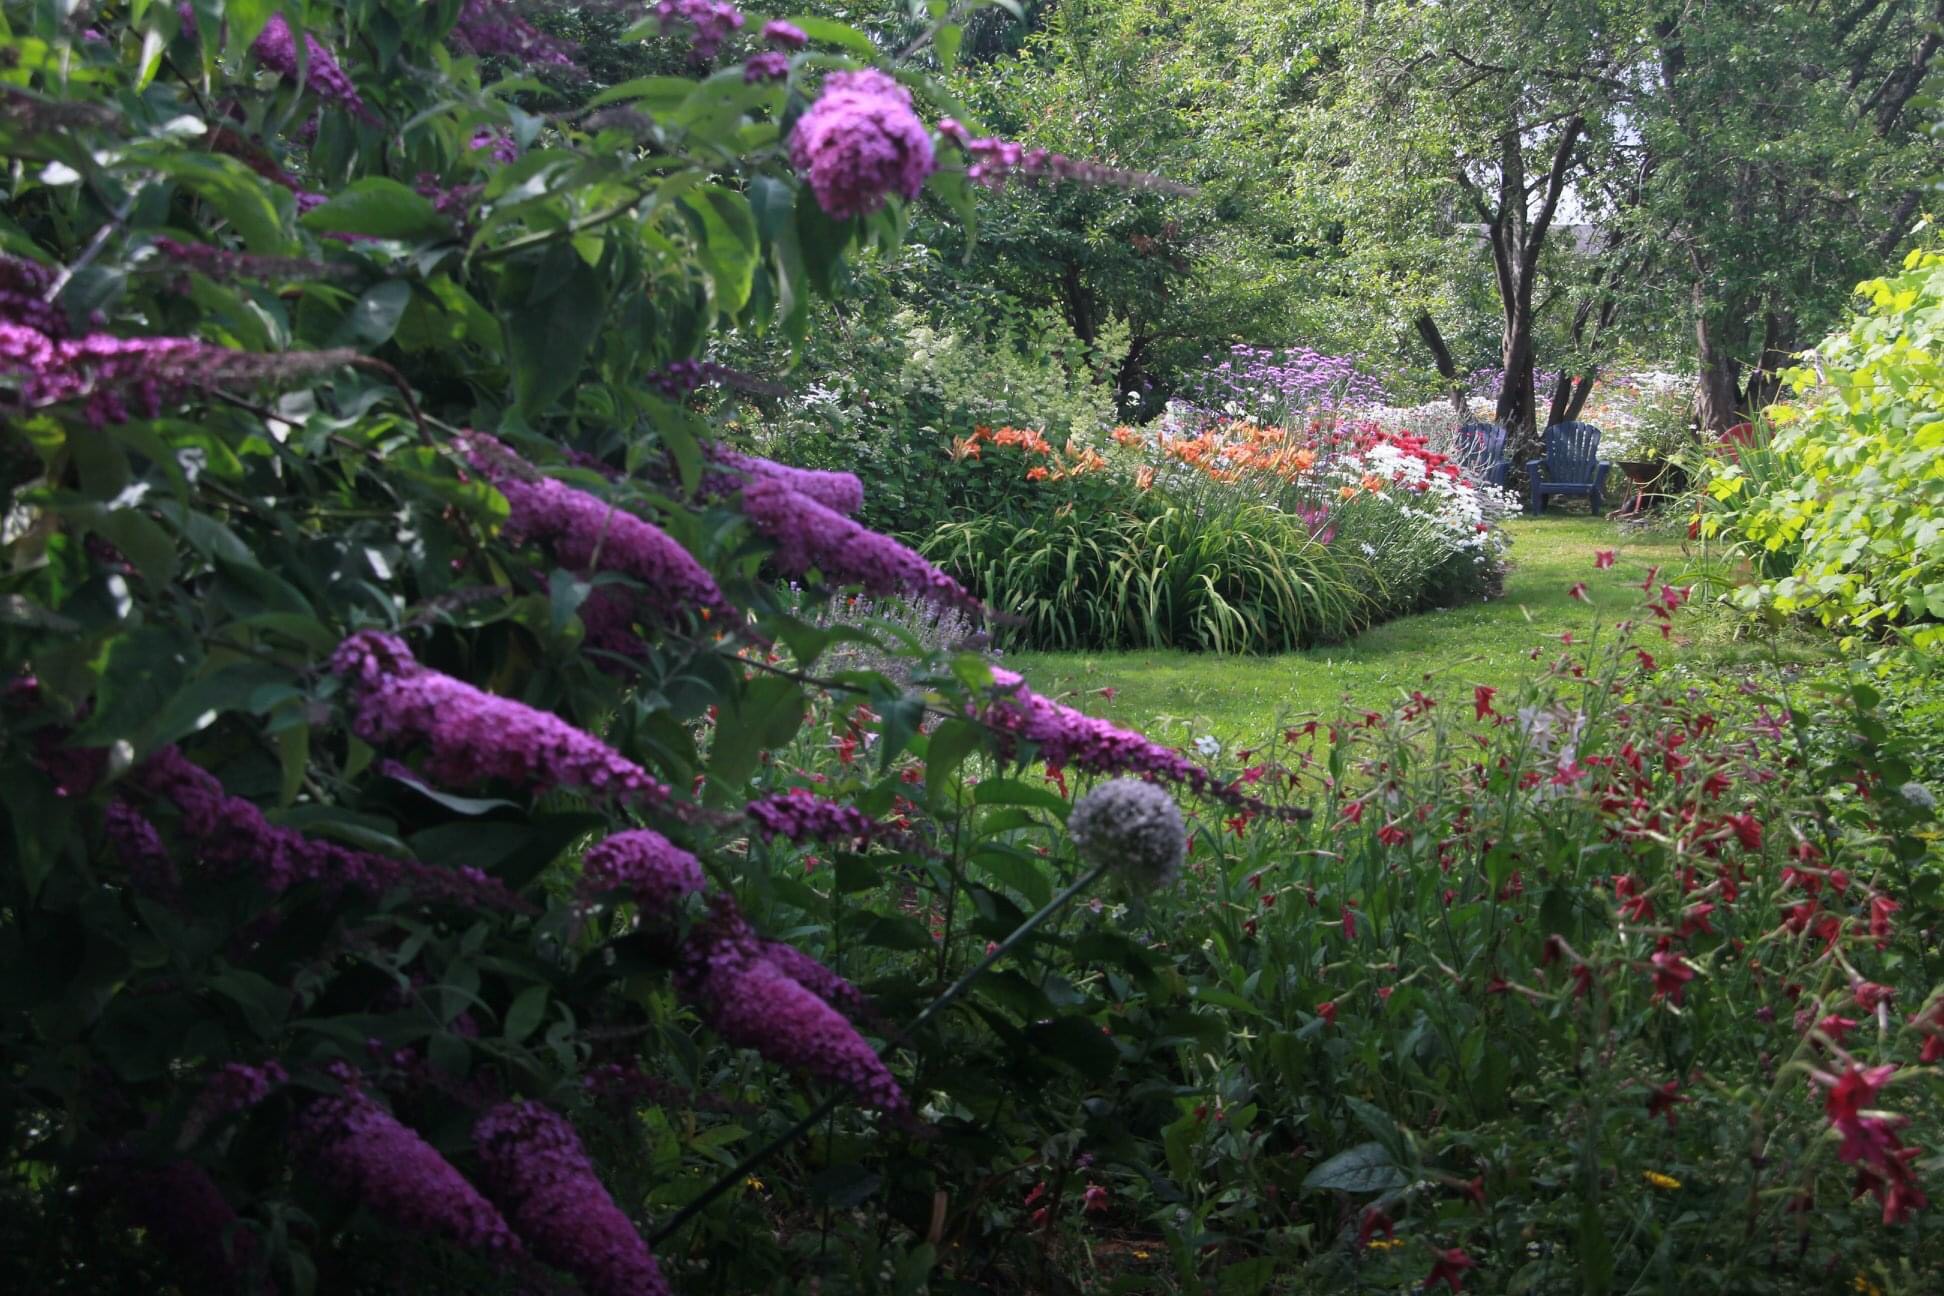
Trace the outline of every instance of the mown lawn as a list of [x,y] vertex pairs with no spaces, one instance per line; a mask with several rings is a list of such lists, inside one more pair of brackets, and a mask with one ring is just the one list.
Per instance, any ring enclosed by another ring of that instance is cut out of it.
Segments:
[[[1565,515],[1511,521],[1513,568],[1503,597],[1488,603],[1409,616],[1376,627],[1348,643],[1277,655],[1224,657],[1180,651],[1009,654],[1006,663],[1024,674],[1034,688],[1089,711],[1173,741],[1206,734],[1231,742],[1259,742],[1286,723],[1337,711],[1342,705],[1381,709],[1417,688],[1439,697],[1480,684],[1509,689],[1533,669],[1532,648],[1557,647],[1564,633],[1581,638],[1636,613],[1649,567],[1680,584],[1689,560],[1676,531],[1636,533],[1600,518]],[[1684,614],[1662,658],[1706,669],[1728,669],[1770,656],[1778,646],[1743,639],[1731,617]],[[1792,655],[1827,656],[1827,643],[1784,641],[1779,647]],[[1618,560],[1611,570],[1595,570],[1595,552],[1614,548]],[[1584,581],[1586,602],[1573,599],[1571,589]]]

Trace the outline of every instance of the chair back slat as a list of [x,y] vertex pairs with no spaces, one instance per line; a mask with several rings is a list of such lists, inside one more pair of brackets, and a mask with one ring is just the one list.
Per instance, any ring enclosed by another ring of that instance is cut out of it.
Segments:
[[1503,459],[1506,431],[1501,425],[1489,422],[1467,422],[1459,428],[1456,437],[1457,458],[1467,468],[1477,474],[1487,473]]
[[1593,480],[1597,466],[1601,433],[1594,425],[1577,422],[1554,424],[1545,431],[1543,443],[1547,479],[1554,482],[1586,483]]

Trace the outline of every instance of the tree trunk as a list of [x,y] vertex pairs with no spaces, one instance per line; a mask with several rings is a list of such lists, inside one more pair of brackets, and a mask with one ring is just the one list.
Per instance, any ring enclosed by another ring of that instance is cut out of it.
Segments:
[[1506,321],[1502,355],[1504,374],[1494,418],[1506,429],[1508,454],[1514,462],[1521,462],[1537,444],[1533,324],[1529,310],[1516,310]]
[[1470,418],[1466,387],[1463,377],[1458,372],[1448,346],[1432,316],[1427,312],[1420,312],[1414,321],[1415,328],[1432,355],[1438,371],[1449,385],[1448,394],[1461,421]]
[[1726,343],[1719,335],[1719,328],[1706,306],[1702,285],[1697,283],[1692,291],[1696,301],[1697,385],[1695,408],[1697,420],[1704,432],[1722,433],[1739,421],[1739,367]]

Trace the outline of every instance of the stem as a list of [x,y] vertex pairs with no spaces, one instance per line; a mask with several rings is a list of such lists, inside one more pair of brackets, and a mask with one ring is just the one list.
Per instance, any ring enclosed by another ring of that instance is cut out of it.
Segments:
[[[1019,946],[1032,932],[1106,872],[1107,865],[1097,863],[1016,928],[1007,938],[930,1003],[924,1010],[878,1050],[881,1056],[906,1042],[914,1033],[962,995],[984,972]],[[789,1128],[717,1178],[703,1193],[686,1204],[650,1237],[650,1246],[658,1246],[734,1184],[746,1178],[775,1152],[800,1137],[832,1111],[846,1095],[841,1091],[833,1091]]]

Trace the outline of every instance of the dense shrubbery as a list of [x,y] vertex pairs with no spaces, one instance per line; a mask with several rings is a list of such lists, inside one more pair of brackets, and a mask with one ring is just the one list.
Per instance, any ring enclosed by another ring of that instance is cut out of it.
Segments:
[[1771,426],[1713,466],[1703,528],[1728,539],[1755,562],[1763,580],[1746,588],[1746,601],[1813,615],[1825,624],[1864,634],[1893,629],[1924,650],[1944,645],[1944,429],[1944,253],[1914,252],[1900,274],[1860,285],[1869,309],[1808,357],[1809,365],[1790,374],[1798,400],[1769,410]]

